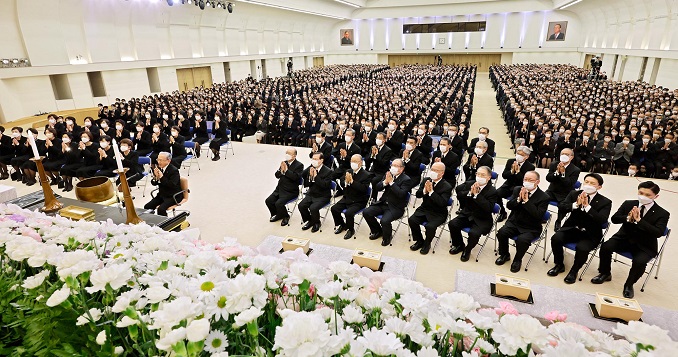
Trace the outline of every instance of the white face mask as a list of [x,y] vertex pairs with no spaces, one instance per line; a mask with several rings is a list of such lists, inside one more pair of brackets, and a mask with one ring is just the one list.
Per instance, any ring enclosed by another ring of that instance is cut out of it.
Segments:
[[22,135],[20,133],[14,132],[12,134],[13,139],[14,138],[18,138]]
[[438,173],[435,172],[431,170],[430,169],[427,173],[427,177],[435,181],[436,180],[438,179]]
[[628,173],[630,176],[635,174],[636,172],[635,170],[631,169],[630,170],[629,168]]
[[365,130],[367,133],[371,132],[372,128],[373,127],[367,126],[366,125]]
[[584,192],[588,194],[592,194],[596,192],[597,191],[596,187],[592,186],[593,185],[584,184],[583,186],[582,184],[582,189]]
[[570,161],[570,156],[568,155],[560,155],[560,158],[559,158],[561,162],[566,163]]
[[395,125],[391,124],[389,124],[388,127],[390,131],[391,131],[395,130]]
[[63,138],[62,141],[67,144],[71,142],[70,138]]
[[626,140],[623,140],[623,144],[627,145],[630,144],[630,141]]
[[51,124],[55,124],[56,122],[56,120],[54,119],[49,119],[49,123]]
[[313,160],[312,159],[311,164],[314,168],[316,168],[320,167],[321,164],[319,160]]
[[478,139],[482,141],[484,141],[486,139],[486,135],[484,134],[478,134]]
[[86,122],[84,123],[85,127],[91,127],[91,122]]
[[448,150],[448,146],[446,145],[440,145],[440,149],[442,153],[446,153]]
[[149,114],[147,114],[144,116],[148,119],[152,118],[151,117],[151,115]]
[[66,120],[66,124],[70,126],[73,125],[73,121],[69,121],[71,120],[67,121]]
[[345,136],[345,140],[347,143],[351,143],[353,139],[353,137],[349,136]]
[[423,135],[425,132],[426,131],[422,129],[418,129],[417,133],[420,135]]
[[534,140],[535,139],[535,135],[530,135],[530,139]]
[[315,141],[316,141],[317,144],[321,144],[322,142],[322,138],[316,137]]
[[516,161],[517,163],[521,163],[525,161],[525,157],[523,155],[517,154],[516,155]]
[[407,151],[409,151],[413,150],[413,146],[410,144],[405,144],[407,145],[405,147]]
[[108,125],[104,123],[102,123],[101,126],[102,129],[107,129],[108,127]]
[[201,116],[196,116],[196,118],[195,116],[196,120],[200,120],[201,118]]
[[609,142],[611,141],[611,138],[607,137],[605,139],[604,137],[604,142],[608,143]]
[[83,138],[81,138],[81,142],[83,143],[87,143],[89,142],[89,138],[85,137]]
[[650,139],[648,138],[644,138],[642,139],[643,143],[649,143]]
[[288,154],[285,154],[285,161],[290,161],[292,160],[292,156]]
[[391,167],[390,169],[390,173],[394,176],[396,176],[399,172],[399,168],[395,167]]
[[449,132],[448,130],[448,133],[450,137],[451,138],[452,138],[458,133],[455,131],[450,130]]
[[589,139],[589,136],[583,136],[583,140],[586,141]]
[[159,133],[160,131],[160,129],[156,127],[154,127],[153,130],[154,133]]
[[104,149],[108,148],[109,144],[110,143],[105,142],[101,142],[100,145],[101,148]]
[[121,145],[120,148],[121,151],[126,152],[129,150],[129,146],[125,145]]
[[487,179],[483,177],[477,176],[476,177],[476,182],[480,185],[485,185],[487,183]]
[[638,195],[638,199],[641,205],[646,205],[651,203],[655,200],[653,199],[642,195]]
[[524,187],[529,190],[530,190],[534,189],[535,185],[534,183],[526,181],[523,182],[523,187]]
[[482,148],[476,148],[475,147],[474,152],[477,156],[479,156],[483,155],[484,152]]
[[353,162],[349,165],[351,165],[351,169],[354,171],[357,171],[360,167],[361,166],[357,163],[353,163]]
[[376,139],[375,142],[377,146],[382,146],[383,142],[383,140],[381,139]]

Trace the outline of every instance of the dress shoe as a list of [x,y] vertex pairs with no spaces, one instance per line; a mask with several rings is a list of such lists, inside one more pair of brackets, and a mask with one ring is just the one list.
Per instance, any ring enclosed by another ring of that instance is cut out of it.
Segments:
[[392,237],[390,238],[384,238],[381,243],[381,245],[385,247],[385,246],[389,246],[391,244],[392,238]]
[[410,250],[415,251],[419,250],[424,246],[424,242],[420,241],[418,241],[413,244],[413,245],[410,246]]
[[564,264],[556,264],[554,267],[547,272],[547,275],[552,277],[556,276],[565,271],[565,267]]
[[375,233],[370,233],[369,237],[367,237],[371,240],[376,240],[382,237],[383,236],[383,232],[380,231]]
[[314,233],[319,231],[320,229],[320,225],[321,227],[320,223],[317,223],[313,225],[312,228],[311,232]]
[[465,247],[464,245],[459,245],[461,246],[452,246],[450,250],[449,251],[450,254],[455,255],[459,253],[464,251]]
[[498,217],[497,222],[502,222],[506,220],[507,218],[507,213],[505,211],[501,211]]
[[3,174],[0,176],[0,180],[5,180],[9,178],[9,175],[7,174]]
[[601,273],[600,274],[591,279],[591,283],[596,284],[601,284],[605,282],[613,280],[611,274],[607,274]]
[[345,229],[346,228],[342,225],[338,225],[340,226],[335,227],[334,234],[338,234],[342,233]]
[[344,234],[344,239],[347,240],[353,238],[353,237],[355,234],[354,230],[352,229],[347,229],[346,232],[345,236]]
[[511,265],[510,270],[512,273],[516,273],[520,271],[522,263],[522,261],[520,260],[514,260]]
[[276,216],[278,215],[274,215],[270,217],[269,222],[275,222],[281,219],[281,217]]
[[283,218],[281,222],[281,226],[285,226],[289,225],[289,217],[285,217],[287,218]]
[[36,180],[28,179],[26,183],[27,186],[32,186],[36,184]]
[[632,299],[634,296],[634,290],[632,285],[625,285],[623,291],[623,297],[627,298],[628,299]]
[[431,246],[430,244],[425,244],[421,249],[419,254],[426,255],[429,253]]
[[463,262],[465,262],[469,260],[471,255],[471,250],[467,250],[465,249],[462,253],[460,257],[460,260]]
[[504,255],[499,255],[499,257],[495,260],[495,264],[500,266],[509,261],[510,261],[511,258],[509,254],[502,254]]
[[578,273],[578,271],[573,271],[571,270],[564,279],[564,282],[567,284],[574,284],[576,281]]
[[312,226],[311,222],[310,221],[303,224],[305,225],[302,226],[302,230],[306,231],[307,230],[311,228]]

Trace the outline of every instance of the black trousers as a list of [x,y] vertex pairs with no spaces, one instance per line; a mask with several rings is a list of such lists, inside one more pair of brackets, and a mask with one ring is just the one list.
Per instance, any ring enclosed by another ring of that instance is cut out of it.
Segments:
[[104,167],[101,165],[92,165],[90,166],[82,166],[75,171],[75,176],[78,177],[86,177],[84,178],[93,177],[96,173],[97,171],[102,169]]
[[510,198],[513,192],[513,188],[509,188],[504,186],[502,186],[497,189],[498,198],[497,203],[502,211],[505,211],[503,200],[503,199]]
[[448,225],[453,246],[464,246],[463,237],[461,233],[462,228],[470,227],[466,248],[468,252],[473,249],[478,243],[482,235],[488,234],[491,229],[491,225],[488,229],[481,229],[481,227],[477,225],[475,221],[463,216],[458,216],[448,223]]
[[560,230],[551,237],[551,246],[555,264],[564,264],[564,245],[568,243],[576,243],[576,247],[574,261],[571,271],[578,271],[586,262],[591,251],[595,249],[599,242],[596,241],[587,234],[575,228],[565,230]]
[[[366,208],[366,202],[347,204],[344,199],[343,199],[333,205],[330,210],[332,214],[335,226],[344,226],[348,229],[354,229],[355,216],[359,210]],[[347,210],[344,214],[345,220],[342,216],[342,210]]]
[[330,197],[311,197],[310,195],[306,195],[303,200],[299,203],[298,207],[302,218],[302,222],[309,222],[312,224],[320,224],[320,210],[327,205],[330,201]]
[[427,221],[425,228],[425,235],[426,233],[425,243],[430,244],[435,236],[437,228],[445,222],[446,217],[444,216],[430,214],[418,209],[409,217],[408,222],[413,239],[417,242],[422,242],[423,238],[421,228],[421,224]]
[[280,194],[276,189],[265,201],[271,215],[272,216],[276,215],[276,216],[284,218],[290,218],[284,205],[291,200],[298,197],[298,193],[286,193]]
[[[559,208],[557,210],[557,216],[555,222],[560,222],[567,214],[567,212],[563,211]],[[552,191],[546,191],[545,193],[549,196],[550,200],[550,201],[554,201],[560,203],[560,201]],[[565,196],[564,195],[563,200],[567,197]]]
[[157,214],[163,216],[167,216],[167,209],[172,206],[177,205],[173,198],[169,198],[155,197],[144,206],[144,209],[157,209]]
[[498,255],[509,255],[509,239],[516,237],[515,243],[516,245],[516,253],[514,259],[520,261],[524,256],[532,242],[539,235],[539,231],[526,230],[518,228],[510,223],[506,223],[497,233],[498,247]]
[[220,149],[221,145],[226,143],[229,141],[228,137],[224,137],[222,138],[216,138],[210,142],[209,148],[211,149],[218,150]]
[[[392,237],[392,222],[402,217],[404,213],[404,210],[396,210],[389,208],[385,202],[372,205],[363,211],[363,215],[366,222],[370,228],[370,232],[375,233],[382,231],[384,240],[390,240]],[[382,215],[381,221],[377,221],[377,216]]]
[[80,163],[73,163],[71,164],[65,164],[60,170],[60,175],[62,176],[66,176],[73,177],[77,176],[76,173],[77,169],[79,169],[84,164]]
[[656,256],[656,255],[640,249],[640,247],[621,237],[612,236],[612,238],[602,244],[599,253],[600,258],[599,273],[604,274],[610,274],[611,270],[611,266],[612,254],[616,252],[630,252],[632,255],[632,264],[625,285],[632,285],[640,279],[644,273],[648,262]]

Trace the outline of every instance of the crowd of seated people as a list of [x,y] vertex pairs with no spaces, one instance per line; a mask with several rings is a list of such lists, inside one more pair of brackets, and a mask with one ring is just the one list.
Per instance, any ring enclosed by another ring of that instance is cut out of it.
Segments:
[[504,115],[509,134],[518,145],[523,144],[533,150],[529,161],[542,168],[549,168],[558,158],[561,151],[566,148],[574,150],[574,164],[584,171],[666,179],[677,179],[672,170],[678,163],[678,146],[676,142],[676,122],[678,118],[677,92],[640,82],[619,82],[604,80],[589,82],[585,81],[587,70],[568,65],[531,65],[504,65],[490,67],[490,78],[497,93],[497,101]]

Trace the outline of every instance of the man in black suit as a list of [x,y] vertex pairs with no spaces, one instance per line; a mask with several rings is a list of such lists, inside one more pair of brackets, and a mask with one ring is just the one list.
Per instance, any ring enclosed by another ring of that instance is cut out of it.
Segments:
[[658,255],[658,238],[664,235],[670,215],[668,211],[659,206],[655,201],[660,191],[659,186],[650,180],[638,184],[638,200],[625,200],[618,210],[611,218],[612,224],[622,224],[621,228],[611,238],[601,245],[600,251],[599,274],[590,281],[595,284],[601,284],[612,279],[611,274],[611,266],[612,252],[630,252],[632,256],[632,264],[623,291],[623,296],[627,298],[633,298],[634,294],[633,286],[644,274],[647,263]]
[[[343,198],[332,206],[331,211],[334,221],[335,228],[334,233],[339,234],[346,230],[346,234],[344,235],[344,239],[350,239],[355,235],[354,218],[357,212],[365,208],[369,198],[368,189],[372,179],[372,175],[362,168],[362,156],[358,154],[351,155],[350,168],[339,178],[340,182],[339,185],[343,190]],[[345,216],[345,221],[342,217],[342,211],[346,209]]]
[[428,164],[430,161],[432,145],[432,139],[427,133],[427,128],[426,124],[419,124],[417,131],[417,145],[416,149],[420,151],[423,155],[425,164]]
[[332,158],[332,145],[331,145],[325,141],[326,135],[324,131],[316,133],[315,143],[313,144],[311,152],[309,155],[309,158],[313,158],[313,155],[317,153],[322,153],[324,160],[323,164],[331,169],[333,165]]
[[[483,166],[477,170],[475,179],[467,181],[456,188],[457,196],[457,200],[465,202],[464,208],[460,214],[448,224],[452,243],[449,253],[454,255],[462,252],[461,261],[465,262],[469,260],[472,250],[478,243],[481,236],[489,233],[492,228],[493,222],[492,213],[496,202],[500,199],[495,188],[490,183],[492,170],[489,167]],[[467,227],[471,227],[468,236],[468,245],[464,245],[461,230]]]
[[[364,218],[370,228],[369,240],[375,240],[383,236],[382,246],[387,246],[391,243],[392,237],[392,221],[396,220],[403,216],[408,200],[408,194],[412,187],[410,178],[404,172],[404,162],[400,159],[395,159],[391,165],[390,169],[381,179],[374,187],[373,191],[384,191],[380,199],[374,203],[363,212]],[[376,216],[383,215],[379,223]]]
[[[574,157],[574,153],[572,149],[566,148],[561,151],[559,161],[553,162],[550,166],[546,179],[550,184],[546,192],[551,201],[556,201],[560,205],[573,189],[581,171],[576,165],[572,164]],[[566,214],[559,206],[558,213],[554,226],[554,230],[559,230],[560,226],[560,222]]]
[[492,157],[488,154],[488,143],[484,141],[476,141],[473,153],[469,155],[466,163],[463,167],[464,174],[466,180],[472,180],[475,178],[475,174],[478,167],[485,166],[490,167],[492,170],[494,161]]
[[[385,143],[385,133],[378,133],[375,141],[375,145],[370,150],[369,157],[365,158],[366,169],[373,174],[372,186],[374,189],[378,183],[382,181],[384,176],[389,170],[394,154]],[[372,200],[376,199],[378,190],[372,189]]]
[[448,135],[451,143],[451,151],[453,152],[461,159],[463,152],[466,148],[465,147],[465,141],[461,136],[457,135],[458,131],[458,125],[450,125],[448,132],[443,135]]
[[286,226],[289,222],[290,217],[285,206],[286,203],[299,196],[300,179],[304,169],[302,163],[296,160],[297,152],[296,148],[288,148],[286,151],[285,160],[281,162],[279,169],[275,172],[275,176],[278,180],[278,184],[273,192],[265,201],[271,215],[270,222],[275,222],[282,219],[281,226]]
[[524,176],[526,172],[535,170],[535,166],[527,160],[533,151],[527,146],[519,146],[516,150],[516,158],[508,160],[501,175],[505,180],[501,187],[497,189],[498,198],[497,202],[500,207],[500,213],[498,218],[498,222],[502,222],[507,219],[507,214],[503,204],[503,199],[510,197],[516,187],[522,186]]
[[318,152],[312,156],[311,164],[302,174],[304,185],[308,190],[303,200],[299,203],[298,207],[304,224],[301,230],[307,230],[311,228],[313,233],[317,232],[320,228],[320,210],[329,203],[332,195],[331,188],[332,174],[332,170],[323,164],[323,154]]
[[445,166],[445,173],[443,177],[453,188],[456,186],[456,169],[461,165],[460,157],[453,151],[452,144],[452,140],[447,137],[442,137],[439,144],[439,150],[435,151],[432,158],[433,162],[442,162]]
[[405,136],[403,132],[399,130],[397,120],[391,119],[388,124],[388,128],[386,132],[386,141],[387,139],[386,145],[390,148],[392,152],[400,152],[402,143],[405,141]]
[[417,139],[413,136],[408,137],[408,138],[404,149],[400,150],[400,158],[402,158],[405,163],[405,173],[412,181],[413,187],[417,186],[421,181],[421,176],[422,172],[419,165],[423,163],[423,155],[416,149],[416,145]]
[[[422,203],[413,214],[409,217],[408,222],[412,236],[415,242],[410,248],[413,252],[419,250],[422,255],[426,255],[430,251],[432,241],[435,236],[437,228],[444,223],[448,215],[447,204],[451,196],[453,186],[443,179],[445,171],[445,164],[438,162],[432,165],[427,177],[424,179],[416,193],[417,198],[422,198]],[[426,239],[423,238],[420,225],[426,221]]]
[[480,141],[487,142],[487,152],[491,157],[495,152],[495,142],[491,139],[489,139],[489,129],[485,127],[481,127],[478,131],[478,137],[471,140],[468,149],[469,154],[472,154],[476,145]]
[[535,171],[529,171],[524,176],[523,187],[516,187],[511,198],[506,206],[511,212],[504,226],[497,232],[498,248],[498,252],[499,256],[495,262],[496,265],[502,265],[511,259],[509,252],[509,239],[516,236],[516,254],[511,266],[511,272],[516,273],[521,269],[522,259],[527,251],[533,240],[540,235],[542,228],[542,221],[549,204],[549,196],[538,187],[540,180],[539,174]]
[[336,177],[342,176],[346,171],[351,169],[351,164],[353,156],[361,153],[361,148],[355,142],[355,131],[352,129],[347,129],[345,135],[345,141],[337,145],[332,152],[338,163],[338,167],[335,171]]
[[548,276],[556,276],[565,270],[563,248],[566,243],[576,243],[574,262],[564,281],[568,284],[575,283],[579,270],[586,262],[590,252],[596,248],[603,238],[602,234],[604,225],[606,224],[610,214],[612,202],[597,191],[602,188],[603,178],[599,174],[591,173],[585,176],[581,190],[573,190],[558,207],[565,213],[570,213],[568,219],[563,223],[562,228],[551,237],[551,244],[555,266],[547,272]]
[[152,210],[157,210],[157,215],[167,216],[167,208],[176,205],[174,195],[182,191],[180,183],[180,174],[177,168],[171,165],[171,154],[167,152],[159,152],[157,160],[157,164],[153,171],[153,178],[151,184],[158,187],[158,192],[155,198],[154,198],[144,206],[145,209]]

